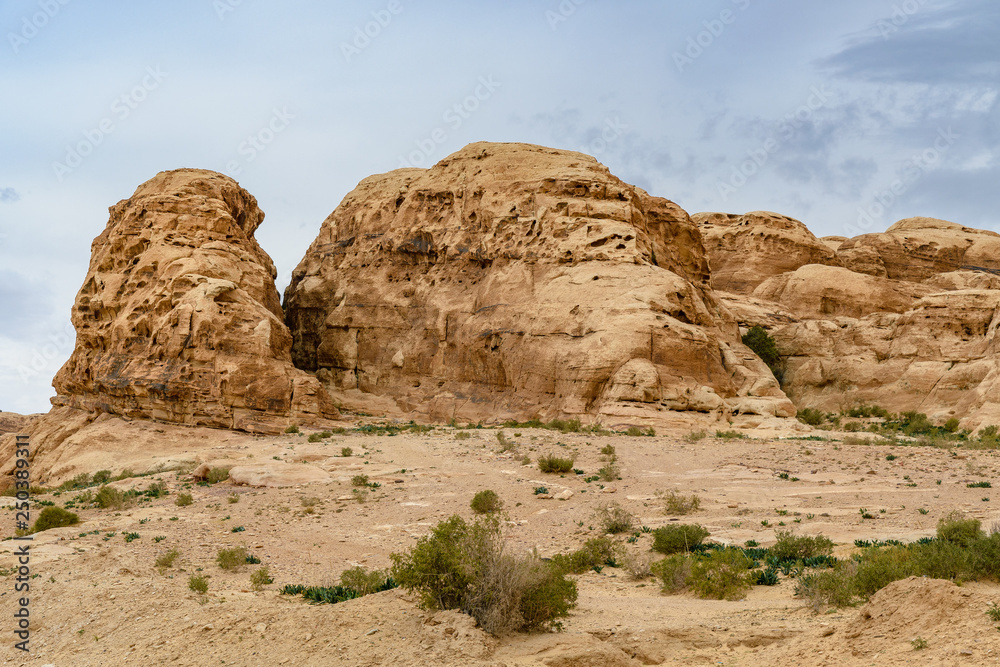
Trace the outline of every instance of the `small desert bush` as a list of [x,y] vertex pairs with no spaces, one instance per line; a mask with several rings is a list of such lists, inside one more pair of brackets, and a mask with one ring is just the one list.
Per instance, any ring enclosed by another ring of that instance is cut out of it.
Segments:
[[822,535],[813,536],[795,535],[790,531],[776,531],[777,543],[768,549],[769,556],[780,561],[795,560],[802,560],[819,556],[828,556],[832,554],[834,543],[828,538]]
[[622,556],[622,546],[607,537],[588,539],[581,548],[568,554],[558,554],[552,557],[552,563],[563,572],[573,574],[581,574],[593,569],[598,570],[606,566],[616,567]]
[[228,570],[234,570],[246,564],[248,553],[246,546],[240,546],[231,548],[221,549],[217,552],[216,562],[221,569]]
[[595,512],[595,520],[600,526],[603,532],[610,534],[618,534],[630,531],[633,527],[635,523],[635,516],[617,503],[613,502],[599,507]]
[[189,578],[188,585],[189,589],[198,593],[205,594],[208,590],[208,580],[206,576],[198,575],[193,575]]
[[230,504],[234,504],[238,503],[240,499],[240,495],[235,492],[231,492],[227,497],[227,502]]
[[684,436],[684,441],[689,443],[693,443],[698,442],[706,438],[707,434],[705,430],[700,430],[698,431],[694,431],[689,433]]
[[155,559],[155,563],[156,567],[162,570],[172,568],[180,554],[179,549],[173,548],[168,551],[158,555]]
[[116,488],[105,485],[101,487],[95,496],[95,502],[100,508],[105,509],[121,510],[128,506],[131,502],[131,498],[126,496],[122,491]]
[[670,492],[660,491],[656,493],[657,498],[663,503],[663,510],[665,514],[675,516],[688,514],[699,510],[701,501],[697,495],[685,496],[675,491],[671,490]]
[[538,459],[539,470],[544,473],[568,473],[573,469],[574,460],[570,458],[562,458],[551,455],[543,456]]
[[782,381],[782,363],[775,341],[764,328],[758,325],[751,328],[742,337],[743,344],[750,348],[769,368],[778,380]]
[[349,457],[353,456],[353,451],[351,447],[342,447],[340,453],[341,457]]
[[374,570],[370,571],[361,566],[348,569],[341,573],[340,580],[340,586],[344,588],[352,589],[362,596],[386,590],[387,581],[389,581],[389,575],[388,571],[382,570]]
[[497,431],[496,438],[500,447],[500,452],[508,452],[517,450],[517,443],[508,439],[503,431]]
[[111,480],[113,475],[110,470],[101,470],[94,473],[92,479],[92,483],[95,485],[100,485],[105,484]]
[[224,481],[229,478],[230,468],[226,467],[213,467],[206,474],[205,480],[211,484],[215,484]]
[[675,524],[654,529],[652,550],[666,555],[693,550],[700,546],[705,538],[709,536],[710,532],[699,524]]
[[959,512],[952,512],[938,521],[936,533],[939,540],[954,543],[965,548],[982,538],[981,522],[977,519],[967,518]]
[[651,573],[661,582],[661,588],[664,593],[677,593],[683,591],[687,585],[687,580],[690,575],[694,558],[688,554],[675,554],[651,564]]
[[250,579],[253,590],[258,591],[262,590],[264,586],[273,583],[273,579],[270,575],[268,566],[263,566],[252,573]]
[[178,494],[177,498],[175,500],[175,505],[180,506],[190,506],[193,502],[193,498],[192,494],[183,492]]
[[731,600],[742,599],[752,587],[755,577],[751,572],[753,562],[739,549],[727,548],[713,551],[708,555],[694,559],[685,583],[700,597],[706,599]]
[[608,482],[614,481],[620,478],[621,472],[621,468],[616,462],[612,461],[607,463],[598,470],[598,476],[601,481]]
[[622,565],[631,579],[638,581],[647,579],[653,575],[652,567],[653,563],[653,557],[648,553],[633,553],[629,552],[622,557]]
[[160,480],[149,485],[144,493],[147,497],[154,498],[159,498],[169,493],[166,483],[164,481]]
[[437,525],[428,536],[422,537],[408,553],[392,553],[392,577],[402,587],[419,594],[422,605],[431,609],[458,609],[472,616],[485,631],[498,637],[520,630],[547,629],[567,614],[577,599],[576,585],[555,567],[534,555],[520,556],[509,553],[505,548],[500,522],[493,518],[480,519],[470,525],[460,517],[454,516]]
[[457,440],[465,440],[471,438],[471,434],[467,431],[461,431],[454,434],[454,438]]
[[360,474],[352,477],[351,481],[352,487],[366,487],[369,483],[369,479],[368,475],[364,474]]
[[748,437],[746,435],[740,432],[736,431],[723,431],[717,430],[715,434],[716,438],[727,440],[732,439],[745,439]]
[[813,408],[806,408],[798,411],[796,416],[798,420],[805,424],[813,426],[817,426],[821,424],[826,420],[825,415],[823,412]]
[[470,504],[472,510],[477,514],[487,514],[499,511],[502,509],[503,504],[496,492],[492,490],[484,490],[476,493]]
[[32,533],[36,533],[53,528],[76,525],[81,522],[77,514],[56,506],[52,506],[43,508],[30,531]]
[[298,425],[293,424],[287,427],[284,432],[287,434],[296,434],[300,433],[300,429]]

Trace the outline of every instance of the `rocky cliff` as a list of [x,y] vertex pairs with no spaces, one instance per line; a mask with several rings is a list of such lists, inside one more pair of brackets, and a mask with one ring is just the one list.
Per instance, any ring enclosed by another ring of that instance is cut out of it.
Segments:
[[698,227],[679,206],[622,182],[590,156],[527,144],[472,144],[427,170],[405,169],[365,179],[324,222],[319,235],[296,270],[285,295],[286,318],[294,339],[293,360],[335,390],[354,389],[391,398],[406,412],[439,421],[570,416],[645,420],[655,423],[687,410],[718,416],[791,416],[795,411],[767,369],[741,342],[734,317],[713,296],[708,259]]
[[336,409],[315,378],[293,367],[290,354],[292,338],[283,320],[273,264],[253,236],[264,217],[253,197],[228,177],[208,171],[185,169],[161,173],[138,188],[132,197],[113,206],[105,230],[93,241],[90,267],[71,313],[77,336],[74,353],[52,381],[57,393],[54,404],[93,413],[108,413],[132,418],[256,431],[273,431],[293,420],[337,415]]

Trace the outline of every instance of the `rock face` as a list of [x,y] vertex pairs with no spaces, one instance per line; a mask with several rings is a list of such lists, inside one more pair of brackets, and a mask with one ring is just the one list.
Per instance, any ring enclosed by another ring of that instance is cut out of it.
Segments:
[[652,419],[671,411],[789,416],[795,412],[764,365],[741,344],[736,322],[711,292],[709,264],[697,225],[677,205],[622,182],[590,156],[522,144],[472,144],[427,170],[405,169],[365,179],[324,222],[319,235],[296,270],[285,296],[286,318],[294,338],[293,359],[298,367],[314,372],[333,390],[355,389],[393,398],[404,410],[435,419],[517,418],[603,415]]
[[788,273],[768,279],[754,290],[753,297],[778,303],[799,316],[811,318],[862,317],[869,314],[884,312],[901,313],[911,309],[919,298],[941,290],[931,286],[892,280],[854,272],[844,268],[810,264]]
[[756,287],[769,278],[783,274],[808,264],[841,265],[834,249],[814,236],[803,223],[790,217],[768,212],[754,212],[743,215],[716,213],[699,213],[691,217],[701,229],[710,260],[713,287],[718,290],[749,295]]
[[138,188],[132,197],[113,206],[106,229],[93,243],[90,267],[71,314],[78,336],[72,356],[52,381],[58,395],[52,403],[93,413],[107,413],[134,418],[247,430],[273,431],[292,419],[305,419],[338,414],[316,379],[294,368],[290,360],[291,336],[284,323],[271,260],[253,237],[264,216],[253,197],[229,178],[209,171],[183,169],[161,173]]
[[971,268],[1000,269],[1000,234],[964,227],[955,223],[929,218],[918,217],[901,220],[882,233],[862,235],[843,242],[837,250],[837,255],[844,266],[858,272],[900,280],[920,282],[938,274]]

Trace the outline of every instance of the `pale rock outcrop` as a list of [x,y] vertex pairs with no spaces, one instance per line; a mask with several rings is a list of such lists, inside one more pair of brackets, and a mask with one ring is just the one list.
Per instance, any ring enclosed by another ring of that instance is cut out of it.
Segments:
[[902,220],[892,225],[883,233],[867,234],[847,240],[837,249],[837,256],[844,266],[854,271],[901,280],[920,282],[938,274],[971,268],[1000,271],[1000,233],[966,227],[955,223],[931,218],[916,217]]
[[328,218],[294,274],[285,296],[286,318],[294,338],[293,357],[297,366],[316,373],[333,391],[357,389],[393,399],[405,412],[439,421],[569,416],[593,419],[654,422],[674,411],[697,411],[719,416],[743,413],[788,416],[795,412],[764,364],[740,342],[738,325],[710,290],[709,264],[698,228],[678,205],[623,183],[589,155],[522,144],[471,144],[428,170],[406,169],[364,179]]
[[802,222],[776,213],[758,211],[740,215],[720,213],[698,213],[691,217],[700,227],[710,261],[713,287],[717,290],[749,295],[756,287],[769,278],[791,271],[808,264],[841,265],[834,250],[814,236]]
[[337,411],[316,378],[294,368],[290,360],[291,336],[284,323],[272,262],[253,237],[264,216],[253,197],[227,176],[202,170],[184,169],[161,173],[138,188],[132,197],[111,207],[108,225],[93,243],[90,268],[73,308],[72,319],[77,331],[76,349],[52,382],[58,394],[52,403],[97,414],[104,413],[176,423],[272,432],[292,420],[337,416]]
[[901,313],[911,309],[921,297],[940,291],[932,286],[892,280],[854,272],[845,268],[810,264],[788,273],[768,279],[754,290],[753,296],[759,299],[780,304],[799,317],[832,319],[838,317],[849,317],[856,318],[875,313],[886,312]]

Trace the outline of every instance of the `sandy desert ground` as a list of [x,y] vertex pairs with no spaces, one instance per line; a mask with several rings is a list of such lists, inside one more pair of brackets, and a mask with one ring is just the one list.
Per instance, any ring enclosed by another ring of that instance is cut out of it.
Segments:
[[[4,642],[2,664],[35,665],[389,665],[791,665],[1000,664],[1000,632],[984,612],[991,602],[1000,602],[1000,586],[913,579],[890,585],[863,607],[816,611],[794,596],[794,581],[784,577],[776,587],[755,586],[746,599],[732,602],[663,595],[654,580],[634,581],[622,567],[578,576],[579,602],[560,632],[492,639],[461,613],[421,611],[413,596],[397,589],[334,605],[314,605],[278,592],[284,584],[332,584],[349,566],[388,567],[390,553],[407,549],[437,522],[455,513],[471,519],[470,499],[478,490],[493,489],[503,498],[508,516],[507,539],[514,550],[536,549],[544,556],[572,550],[599,533],[594,509],[614,500],[636,515],[639,524],[654,528],[677,520],[705,525],[715,541],[739,544],[751,539],[767,546],[782,523],[799,533],[832,537],[837,557],[851,554],[854,539],[913,539],[933,534],[938,519],[956,508],[991,525],[1000,515],[990,489],[967,488],[969,482],[997,479],[1000,465],[996,452],[843,443],[837,433],[815,432],[826,441],[786,437],[686,441],[681,433],[643,437],[570,433],[539,429],[503,429],[518,451],[500,452],[496,429],[463,430],[438,425],[431,432],[371,435],[351,431],[310,444],[305,433],[266,437],[205,429],[171,429],[171,462],[261,466],[281,485],[306,473],[329,481],[276,487],[237,486],[229,481],[202,487],[177,470],[113,482],[114,487],[144,489],[158,479],[167,483],[169,495],[120,511],[83,509],[80,525],[37,533],[32,546],[32,654],[28,661]],[[214,563],[219,548],[245,545],[269,568],[275,582],[256,592],[250,586],[251,565],[228,573]],[[571,452],[584,475],[543,474],[520,458]],[[663,489],[699,495],[702,509],[686,517],[667,516],[655,494]],[[13,607],[13,541],[0,542],[4,618]],[[623,470],[617,482],[584,481],[603,464],[599,450],[611,443]],[[358,503],[350,479],[361,473],[380,485]],[[182,554],[174,568],[160,572],[154,564],[156,556],[174,547]],[[204,597],[187,589],[188,576],[196,572],[209,576],[209,592]],[[567,501],[536,496],[538,486],[574,492]],[[624,547],[636,554],[650,552],[648,533]],[[185,484],[194,499],[189,507],[174,504]],[[5,510],[4,535],[13,533],[13,510]],[[36,497],[62,504],[77,493]],[[919,636],[928,646],[917,654],[910,642]],[[116,469],[112,456],[93,465]],[[877,518],[862,520],[859,509],[866,508]]]

